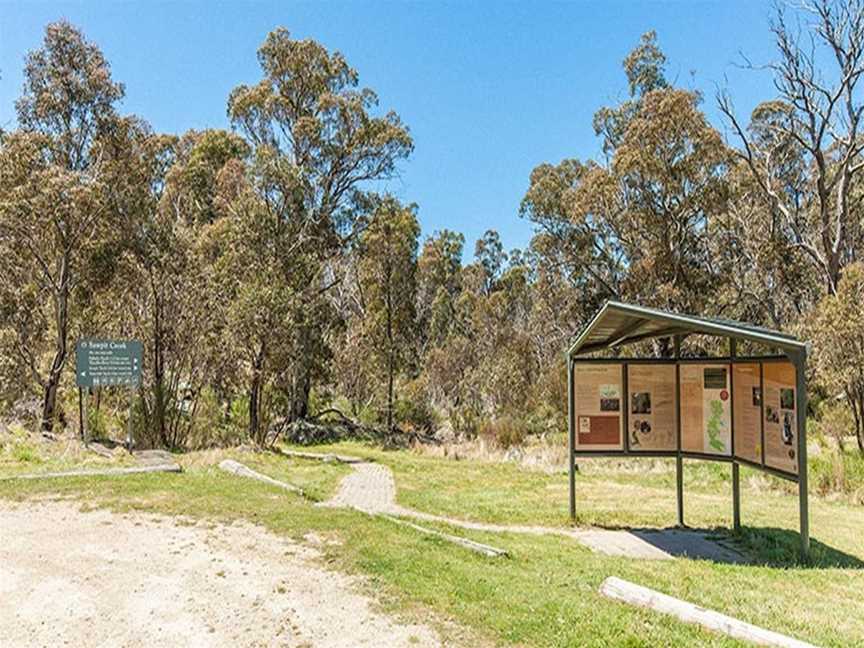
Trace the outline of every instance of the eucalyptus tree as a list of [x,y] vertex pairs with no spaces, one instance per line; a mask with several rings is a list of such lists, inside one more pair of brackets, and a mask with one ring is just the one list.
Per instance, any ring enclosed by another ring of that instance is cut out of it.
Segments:
[[4,137],[0,161],[0,239],[4,268],[2,275],[6,320],[14,322],[15,346],[41,392],[41,425],[44,431],[53,427],[57,413],[58,390],[67,358],[70,328],[76,315],[75,292],[80,288],[82,266],[98,241],[110,227],[111,215],[104,207],[102,178],[103,164],[97,152],[101,143],[112,135],[117,123],[116,105],[124,95],[123,86],[112,79],[109,65],[98,47],[85,39],[80,31],[65,21],[47,25],[42,47],[29,53],[25,61],[23,93],[16,103],[18,130]]
[[[618,107],[601,109],[595,118],[595,128],[603,140],[606,162],[566,160],[557,165],[542,164],[532,172],[530,185],[522,203],[522,213],[539,225],[540,231],[532,246],[539,255],[540,280],[547,281],[557,273],[571,288],[571,299],[580,304],[583,319],[607,298],[621,298],[675,310],[702,311],[722,281],[713,268],[710,243],[711,223],[724,211],[728,192],[725,178],[730,156],[719,133],[710,125],[700,108],[700,95],[670,86],[664,75],[665,58],[656,43],[650,32],[624,62],[631,97]],[[570,322],[569,326],[578,327],[582,322]]]
[[[236,87],[228,99],[228,113],[234,126],[244,134],[254,151],[256,169],[250,175],[254,198],[244,196],[242,209],[267,236],[254,236],[249,243],[263,246],[259,264],[268,264],[258,276],[267,278],[266,288],[279,291],[278,297],[267,289],[260,292],[263,300],[275,300],[287,317],[248,322],[256,334],[248,336],[247,356],[252,359],[253,388],[257,375],[272,372],[289,375],[284,383],[290,390],[289,418],[306,417],[311,386],[327,352],[327,334],[332,321],[324,297],[335,282],[331,268],[353,236],[357,201],[369,182],[390,179],[397,171],[397,163],[411,152],[413,144],[407,129],[394,112],[376,116],[377,97],[372,90],[358,87],[358,74],[339,53],[331,53],[314,40],[293,40],[285,29],[278,29],[268,35],[257,54],[264,78],[256,85]],[[291,331],[296,352],[273,365],[271,337],[288,338],[286,331]],[[249,307],[254,310],[255,293],[246,286],[237,287]]]
[[455,301],[461,290],[462,257],[464,248],[464,236],[460,233],[444,229],[427,238],[423,244],[418,259],[417,302],[418,325],[421,338],[421,356],[424,356],[429,349],[439,345],[444,341],[455,322]]
[[841,397],[853,416],[858,449],[864,456],[864,332],[864,264],[857,262],[849,265],[840,280],[836,294],[827,294],[805,319],[805,330],[814,343],[812,365],[816,378],[828,391],[830,397]]
[[420,230],[414,206],[403,206],[390,196],[376,202],[368,223],[361,234],[358,247],[359,261],[358,277],[365,307],[363,326],[367,343],[366,352],[383,375],[386,386],[386,423],[388,431],[393,429],[394,386],[397,375],[416,363],[418,334],[416,311],[418,241]]
[[769,215],[779,240],[804,254],[818,273],[825,291],[834,294],[844,266],[860,258],[864,232],[857,214],[861,204],[860,175],[864,168],[862,126],[861,78],[864,73],[864,3],[860,0],[818,0],[802,3],[793,25],[782,5],[778,5],[772,28],[779,61],[765,66],[773,75],[777,97],[756,107],[749,127],[737,117],[728,91],[720,93],[718,102],[741,146],[736,152],[770,207]]

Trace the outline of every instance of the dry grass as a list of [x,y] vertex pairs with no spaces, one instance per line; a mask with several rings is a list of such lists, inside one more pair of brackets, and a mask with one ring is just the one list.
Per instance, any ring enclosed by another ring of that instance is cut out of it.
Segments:
[[486,462],[512,463],[528,470],[534,470],[546,473],[555,473],[567,470],[567,448],[557,437],[553,438],[548,436],[530,437],[521,445],[508,448],[503,447],[490,438],[480,436],[471,440],[451,441],[436,445],[417,444],[411,450],[418,455],[436,458],[449,459],[457,461],[466,460]]
[[20,426],[12,424],[0,431],[0,476],[18,474],[62,471],[74,468],[105,468],[132,465],[135,461],[123,448],[116,448],[110,457],[104,457],[87,448],[77,437],[60,436],[53,440],[30,432]]

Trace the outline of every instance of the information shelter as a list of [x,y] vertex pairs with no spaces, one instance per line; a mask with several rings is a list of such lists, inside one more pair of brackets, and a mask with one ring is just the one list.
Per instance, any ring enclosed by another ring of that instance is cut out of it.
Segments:
[[[580,456],[676,457],[678,524],[684,526],[683,483],[683,459],[688,457],[732,463],[733,525],[740,529],[740,464],[748,465],[798,483],[799,497],[801,552],[806,557],[809,553],[806,438],[806,344],[781,332],[727,320],[701,318],[611,301],[606,303],[582,332],[568,351],[568,398],[570,513],[575,518],[575,457]],[[590,354],[660,337],[674,339],[672,358],[634,358],[584,357]],[[729,355],[722,357],[684,358],[680,352],[683,337],[694,334],[728,338]],[[767,355],[738,356],[737,341],[742,339],[767,348]]]

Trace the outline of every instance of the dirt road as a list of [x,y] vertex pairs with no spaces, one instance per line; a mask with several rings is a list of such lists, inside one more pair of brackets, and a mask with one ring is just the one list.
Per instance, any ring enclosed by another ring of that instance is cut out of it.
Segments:
[[0,502],[0,646],[288,646],[292,647],[439,646],[439,639],[431,627],[402,624],[375,610],[374,602],[360,592],[358,579],[324,569],[317,560],[315,547],[287,541],[251,524],[213,526],[142,514],[117,514],[105,511],[81,512],[75,502],[15,503]]

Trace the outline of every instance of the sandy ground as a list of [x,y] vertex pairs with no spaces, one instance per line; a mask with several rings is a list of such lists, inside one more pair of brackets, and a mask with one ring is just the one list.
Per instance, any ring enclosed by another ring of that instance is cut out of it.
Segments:
[[253,525],[212,526],[184,524],[182,520],[141,514],[117,514],[106,511],[81,512],[77,504],[68,502],[0,503],[0,646],[189,646],[289,646],[293,647],[438,646],[441,641],[430,627],[400,624],[375,609],[374,602],[362,593],[359,579],[323,569],[314,546],[290,542]]

